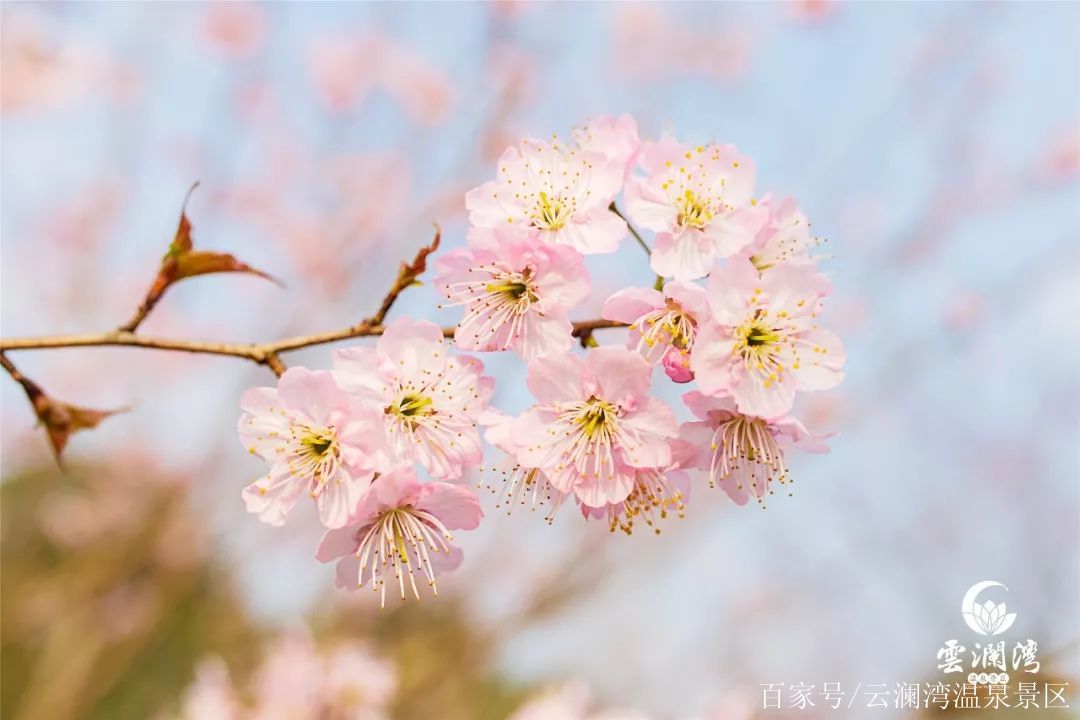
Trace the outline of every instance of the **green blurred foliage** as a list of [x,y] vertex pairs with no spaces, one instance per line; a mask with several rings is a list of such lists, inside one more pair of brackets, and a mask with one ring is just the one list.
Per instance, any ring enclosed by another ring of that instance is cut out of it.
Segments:
[[247,622],[228,577],[206,557],[203,533],[187,507],[185,485],[165,479],[147,462],[131,458],[120,468],[37,469],[5,478],[2,487],[2,527],[0,559],[4,574],[0,598],[2,683],[0,714],[12,720],[147,718],[173,699],[190,681],[195,660],[210,651],[240,662],[251,661],[255,634]]
[[513,686],[493,671],[494,638],[487,636],[476,628],[453,598],[442,596],[436,598],[426,598],[420,603],[404,603],[376,613],[336,612],[315,620],[315,634],[368,638],[380,655],[394,661],[398,674],[398,690],[389,715],[396,720],[504,720],[525,698],[526,688]]
[[[254,625],[246,613],[227,568],[215,558],[197,513],[191,510],[186,483],[166,477],[149,459],[129,458],[107,467],[76,465],[63,472],[47,466],[6,477],[0,490],[3,583],[0,587],[0,663],[3,669],[0,715],[10,720],[141,720],[169,715],[192,680],[197,661],[212,654],[223,657],[238,688],[247,686],[274,632]],[[526,691],[502,680],[493,669],[494,638],[479,633],[452,596],[378,609],[376,603],[357,603],[337,593],[309,623],[320,645],[346,638],[362,639],[396,666],[399,688],[390,715],[397,720],[495,720],[504,718],[523,701]]]

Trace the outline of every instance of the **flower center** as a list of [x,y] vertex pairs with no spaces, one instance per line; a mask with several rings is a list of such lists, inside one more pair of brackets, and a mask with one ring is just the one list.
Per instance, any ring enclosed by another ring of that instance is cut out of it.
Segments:
[[733,349],[733,353],[741,357],[745,366],[749,370],[763,375],[765,387],[769,387],[780,380],[784,367],[779,361],[779,354],[782,349],[781,344],[785,339],[785,335],[781,331],[762,322],[757,312],[753,318],[736,329],[736,342]]
[[537,305],[541,301],[535,280],[535,271],[530,265],[518,271],[503,261],[469,268],[470,278],[445,286],[453,305],[467,305],[465,316],[459,324],[459,331],[475,338],[478,344],[489,350],[507,349],[516,343],[524,341],[529,326],[526,316],[533,312],[543,312]]
[[763,503],[764,495],[772,492],[769,486],[773,480],[785,485],[790,482],[782,448],[765,420],[740,415],[720,423],[715,431],[712,442],[713,457],[710,470],[710,486],[728,479],[734,479],[737,489],[751,492],[759,503]]
[[756,254],[750,256],[749,260],[759,272],[763,272],[774,267],[776,263]]
[[449,552],[452,536],[442,522],[432,514],[409,505],[384,510],[364,533],[356,553],[360,563],[357,585],[362,587],[369,578],[372,588],[381,593],[382,604],[385,605],[388,565],[399,587],[400,597],[405,598],[407,586],[416,598],[420,597],[416,577],[418,573],[437,596],[435,573],[431,553]]
[[562,229],[572,217],[573,211],[572,203],[565,202],[558,196],[553,198],[544,191],[540,191],[534,210],[530,216],[533,226],[546,230],[555,231]]
[[433,401],[430,397],[418,394],[411,393],[404,395],[393,405],[386,409],[387,414],[395,414],[403,418],[411,420],[415,418],[424,417],[428,416],[434,413]]
[[561,406],[550,432],[557,440],[552,448],[557,459],[551,471],[561,473],[572,469],[576,474],[607,480],[615,473],[615,451],[625,443],[617,421],[618,409],[612,404],[593,396],[587,400],[569,403]]
[[686,189],[683,195],[677,201],[678,214],[677,219],[678,224],[683,227],[690,227],[703,230],[709,223],[714,215],[711,209],[711,204],[706,197],[695,194],[691,189]]
[[648,361],[655,363],[662,360],[669,347],[674,347],[682,351],[688,352],[692,349],[696,330],[696,322],[678,306],[669,303],[668,307],[652,311],[641,317],[632,327],[640,332],[638,349]]
[[608,402],[592,397],[586,403],[579,413],[576,421],[585,437],[591,440],[611,436],[615,429],[615,420],[617,416],[617,409]]
[[333,428],[314,429],[308,428],[302,435],[300,439],[300,444],[305,448],[307,453],[317,459],[322,457],[334,447],[336,442],[336,434]]
[[517,313],[521,313],[529,309],[529,306],[539,300],[534,288],[532,267],[527,267],[519,272],[495,270],[491,274],[491,281],[484,288],[487,294],[491,296],[491,307],[505,306]]
[[504,294],[513,300],[520,299],[528,290],[528,286],[523,282],[506,282],[502,283],[490,283],[486,286],[486,290],[490,293],[497,294]]
[[471,336],[476,344],[486,350],[508,350],[515,342],[523,342],[529,326],[526,316],[532,312],[544,313],[537,305],[540,301],[534,270],[530,266],[517,271],[506,262],[494,262],[470,269],[470,279],[447,285],[448,295],[455,305],[469,305],[458,326],[458,331]]
[[781,337],[770,328],[752,322],[746,329],[744,339],[747,345],[751,347],[758,347],[778,341]]
[[340,456],[340,447],[334,427],[313,428],[303,425],[296,425],[293,431],[293,440],[292,457],[289,462],[290,471],[294,476],[310,478],[311,482],[310,492],[312,497],[318,497],[324,487],[336,475]]
[[661,533],[658,522],[667,518],[670,511],[674,511],[680,519],[684,517],[684,497],[681,491],[670,483],[662,472],[655,470],[640,470],[637,475],[633,489],[624,501],[608,508],[609,528],[611,532],[621,530],[628,535],[632,534],[635,520],[640,517],[657,535]]

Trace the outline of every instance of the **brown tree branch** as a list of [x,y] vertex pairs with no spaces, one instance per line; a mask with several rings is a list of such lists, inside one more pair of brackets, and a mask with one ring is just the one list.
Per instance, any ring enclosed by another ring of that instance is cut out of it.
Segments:
[[[53,400],[35,383],[23,375],[4,353],[8,351],[81,347],[119,346],[234,357],[266,366],[279,378],[286,372],[287,366],[281,357],[281,353],[353,338],[382,335],[385,319],[401,294],[408,288],[419,283],[418,278],[426,269],[428,256],[438,249],[442,233],[437,224],[432,242],[420,248],[411,262],[402,262],[398,274],[375,314],[356,325],[339,330],[299,336],[264,343],[233,343],[166,338],[140,335],[135,332],[171,284],[186,277],[219,272],[246,272],[277,282],[275,278],[224,253],[193,250],[191,224],[186,215],[186,204],[197,183],[189,191],[182,208],[177,231],[151,288],[131,319],[117,329],[102,333],[5,339],[0,339],[0,365],[24,390],[39,419],[46,428],[58,461],[71,433],[94,427],[116,411],[98,411]],[[623,327],[623,323],[599,319],[573,323],[572,333],[585,346],[596,346],[593,331],[600,328]],[[454,337],[455,328],[442,328],[443,337]]]
[[[385,325],[362,324],[334,331],[297,336],[263,343],[229,343],[210,341],[188,340],[149,336],[118,330],[95,334],[65,335],[0,339],[0,354],[7,351],[85,347],[118,346],[235,357],[268,366],[278,374],[285,371],[280,354],[309,347],[363,337],[378,336],[384,332]],[[572,335],[577,338],[590,337],[593,331],[600,329],[626,327],[625,323],[600,319],[573,322]],[[445,327],[443,331],[445,337],[454,337],[455,327]],[[280,373],[274,366],[281,366]]]
[[[341,340],[382,335],[387,316],[397,300],[406,289],[419,283],[418,278],[427,268],[428,256],[436,251],[442,232],[435,225],[435,236],[430,245],[421,246],[412,262],[403,262],[391,286],[375,314],[350,327],[267,342],[240,343],[153,337],[136,334],[135,330],[146,318],[171,284],[186,277],[213,272],[249,272],[272,279],[270,275],[250,267],[229,255],[218,253],[195,252],[191,247],[191,224],[182,209],[176,236],[145,299],[129,322],[114,330],[87,335],[58,335],[42,337],[0,339],[0,365],[23,389],[33,409],[47,432],[58,463],[71,434],[90,429],[120,410],[97,410],[61,402],[45,393],[38,384],[23,375],[5,353],[18,350],[45,350],[66,348],[123,347],[237,357],[267,367],[280,378],[287,368],[281,354]],[[582,347],[595,347],[594,329],[625,326],[605,319],[573,323],[572,334],[581,341]],[[443,337],[454,337],[456,327],[443,327]]]
[[[146,336],[123,330],[92,334],[0,339],[0,365],[24,390],[39,419],[45,427],[58,462],[71,433],[94,427],[103,420],[118,411],[99,411],[59,402],[49,397],[35,383],[24,376],[6,356],[7,351],[20,350],[115,346],[215,355],[244,359],[267,367],[279,377],[288,369],[280,355],[285,352],[356,338],[382,335],[385,329],[383,324],[370,324],[366,322],[340,330],[292,337],[265,343],[227,343]],[[583,347],[595,346],[594,331],[598,329],[624,327],[624,323],[601,319],[573,322],[572,335],[579,339]],[[406,285],[395,284],[376,316],[385,315],[396,298]],[[453,337],[456,327],[442,328],[444,337]]]
[[[168,338],[140,335],[124,327],[104,333],[0,339],[0,365],[24,390],[38,418],[45,427],[58,462],[70,435],[75,432],[92,428],[117,411],[94,410],[64,403],[51,398],[34,382],[22,374],[6,355],[8,351],[86,347],[116,346],[214,355],[239,358],[266,366],[278,377],[286,372],[287,366],[281,357],[282,353],[355,338],[381,335],[385,331],[384,320],[401,293],[415,283],[426,266],[426,259],[439,245],[440,236],[437,228],[432,244],[420,248],[412,263],[402,263],[398,276],[374,315],[356,325],[339,330],[298,336],[262,343],[232,343]],[[625,327],[624,323],[600,319],[573,322],[572,333],[584,347],[597,345],[593,333],[596,329]],[[136,327],[153,306],[152,302],[140,308],[134,319]],[[454,337],[455,327],[442,328],[444,337]]]

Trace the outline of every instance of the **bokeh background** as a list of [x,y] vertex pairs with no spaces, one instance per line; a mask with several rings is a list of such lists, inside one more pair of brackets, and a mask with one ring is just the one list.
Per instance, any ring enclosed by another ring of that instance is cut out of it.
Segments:
[[[266,370],[232,359],[115,349],[13,352],[20,369],[61,399],[92,407],[132,409],[73,439],[62,476],[18,386],[4,378],[3,387],[3,715],[13,718],[142,718],[175,711],[201,657],[221,655],[240,685],[279,635],[308,627],[321,644],[357,639],[394,663],[399,678],[391,714],[401,718],[503,718],[539,688],[574,680],[587,684],[596,705],[638,708],[656,718],[751,717],[761,705],[760,683],[889,683],[938,679],[935,654],[946,638],[969,637],[958,610],[964,590],[983,578],[1006,583],[1017,637],[1038,640],[1044,678],[1077,678],[1080,635],[1078,297],[1080,282],[1080,5],[1073,3],[787,3],[783,4],[306,4],[3,4],[0,207],[3,336],[111,329],[129,316],[149,284],[190,183],[202,180],[189,208],[198,246],[229,251],[285,280],[286,290],[242,275],[195,279],[173,288],[143,328],[149,334],[237,341],[267,339],[349,325],[373,310],[396,267],[442,226],[447,247],[464,241],[463,192],[492,176],[495,157],[518,137],[566,134],[593,114],[631,112],[645,135],[736,143],[759,163],[759,188],[797,197],[826,245],[836,289],[824,319],[846,339],[848,378],[838,391],[808,396],[799,411],[814,428],[837,433],[829,455],[793,458],[796,493],[742,509],[699,482],[684,520],[628,538],[564,512],[551,528],[536,514],[500,515],[485,495],[489,520],[463,540],[466,566],[440,584],[440,600],[379,612],[374,598],[333,590],[332,569],[311,560],[318,529],[310,516],[280,531],[244,514],[238,491],[262,469],[234,437],[239,394],[272,379]],[[579,315],[594,317],[608,291],[652,280],[639,248],[628,242],[616,255],[589,258],[596,293]],[[484,359],[501,380],[495,403],[511,412],[527,405],[519,363],[503,357]],[[410,291],[393,311],[453,323],[428,286]],[[329,347],[289,355],[290,364],[328,365]]]

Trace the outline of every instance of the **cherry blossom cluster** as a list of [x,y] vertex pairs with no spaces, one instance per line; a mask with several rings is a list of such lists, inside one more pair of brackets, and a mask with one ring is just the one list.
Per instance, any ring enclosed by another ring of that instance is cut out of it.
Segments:
[[[436,574],[457,567],[462,555],[453,545],[451,531],[476,529],[483,512],[473,491],[452,482],[483,460],[477,420],[486,407],[494,386],[492,379],[482,375],[482,363],[470,357],[449,355],[441,329],[433,323],[402,318],[389,326],[373,348],[357,346],[335,351],[333,370],[287,369],[276,388],[252,388],[243,397],[239,433],[247,448],[270,463],[269,473],[243,490],[246,507],[272,525],[283,525],[301,493],[310,496],[327,531],[315,556],[324,563],[337,559],[337,585],[344,587],[372,586],[385,599],[387,584],[395,584],[403,598],[407,591],[418,597],[420,584],[436,589]],[[430,478],[422,483],[413,470],[418,464]]]
[[[495,177],[465,195],[470,224],[465,245],[436,260],[434,286],[462,316],[451,332],[424,320],[401,319],[389,325],[375,345],[338,349],[331,370],[288,369],[275,388],[255,388],[244,395],[240,434],[247,448],[270,463],[269,473],[244,490],[247,508],[271,524],[282,524],[301,493],[308,494],[328,530],[316,554],[322,562],[336,561],[339,586],[371,586],[385,596],[388,584],[419,597],[419,587],[461,562],[450,531],[474,529],[483,517],[477,495],[458,481],[483,463],[483,439],[502,452],[502,504],[549,505],[548,520],[566,502],[626,533],[640,520],[659,532],[658,520],[685,512],[693,471],[701,470],[739,504],[771,494],[775,483],[789,482],[786,449],[825,451],[823,437],[811,433],[791,415],[798,393],[829,389],[840,383],[845,356],[840,340],[817,323],[832,284],[819,270],[809,223],[794,201],[755,194],[755,163],[729,144],[685,145],[671,138],[642,142],[632,117],[599,117],[573,133],[572,142],[524,140],[500,156]],[[638,227],[653,234],[649,263],[658,280],[652,287],[624,287],[603,301],[603,322],[582,333],[569,317],[592,293],[584,256],[611,253],[631,236],[648,251],[650,246]],[[515,352],[527,366],[526,385],[537,402],[516,418],[488,405],[495,386],[478,359],[448,348],[448,333],[459,352]],[[697,385],[682,398],[695,420],[680,425],[674,409],[651,392],[657,366],[668,382]],[[591,329],[626,325],[627,345],[598,344]]]

